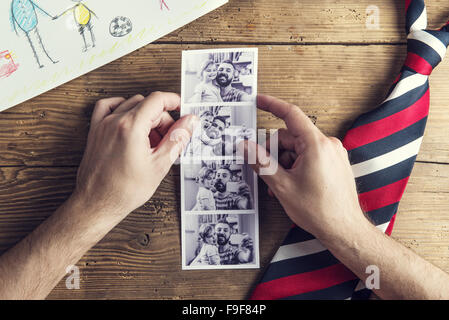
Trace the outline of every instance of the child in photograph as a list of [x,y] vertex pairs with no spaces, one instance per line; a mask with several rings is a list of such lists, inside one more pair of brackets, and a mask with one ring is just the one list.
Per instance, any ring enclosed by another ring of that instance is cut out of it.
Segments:
[[196,179],[196,183],[200,186],[196,198],[196,203],[192,210],[195,211],[216,210],[214,195],[211,190],[214,179],[214,171],[207,167],[202,167],[198,173]]
[[199,132],[196,131],[186,151],[186,155],[195,156],[209,156],[214,155],[213,152],[214,147],[222,142],[221,136],[216,135],[208,134],[211,130],[215,132],[215,128],[211,128],[215,118],[215,115],[210,111],[204,111],[200,116],[200,120],[201,126],[198,127]]
[[219,87],[215,83],[217,75],[217,66],[212,60],[208,60],[203,63],[198,74],[201,81],[195,88],[193,96],[189,99],[188,103],[213,102],[222,102],[222,100]]
[[191,262],[190,266],[207,265],[220,265],[220,258],[217,243],[217,239],[214,226],[210,224],[201,224],[199,231],[199,236],[202,242],[202,246],[200,251],[196,258]]

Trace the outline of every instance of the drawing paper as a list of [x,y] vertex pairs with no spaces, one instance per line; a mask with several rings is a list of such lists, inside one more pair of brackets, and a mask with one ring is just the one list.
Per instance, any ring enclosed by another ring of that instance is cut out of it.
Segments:
[[127,54],[173,31],[224,4],[228,0],[130,0],[126,1],[94,0],[1,0],[0,5],[0,87],[0,111],[13,106],[49,90]]

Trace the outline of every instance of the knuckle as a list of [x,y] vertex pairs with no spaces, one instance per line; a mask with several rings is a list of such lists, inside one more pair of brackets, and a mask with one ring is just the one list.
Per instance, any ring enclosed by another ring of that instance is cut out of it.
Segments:
[[142,100],[145,98],[142,94],[137,94],[133,96],[133,99]]
[[116,128],[119,134],[122,135],[128,135],[131,130],[133,126],[132,125],[132,121],[127,117],[122,117],[118,119],[116,123]]
[[342,147],[342,143],[341,140],[335,137],[329,137],[329,140],[335,145],[339,147]]
[[95,109],[100,109],[105,107],[106,103],[106,99],[101,99],[97,101],[95,105]]
[[150,96],[156,99],[161,100],[163,98],[164,94],[162,91],[156,91],[152,93],[151,94]]

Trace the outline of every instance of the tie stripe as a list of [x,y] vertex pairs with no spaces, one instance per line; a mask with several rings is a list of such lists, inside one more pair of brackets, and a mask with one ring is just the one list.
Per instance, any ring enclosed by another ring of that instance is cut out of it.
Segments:
[[[359,202],[367,216],[377,228],[390,235],[392,231],[399,203],[409,178],[421,144],[429,111],[430,94],[428,77],[432,71],[443,59],[449,42],[449,24],[437,31],[425,30],[427,23],[426,9],[423,0],[405,0],[407,41],[407,56],[400,74],[396,79],[383,103],[372,111],[360,116],[354,123],[343,140],[343,145],[348,151],[359,195]],[[252,299],[367,299],[371,292],[352,272],[343,265],[312,235],[294,225],[273,258],[261,281],[252,294]]]

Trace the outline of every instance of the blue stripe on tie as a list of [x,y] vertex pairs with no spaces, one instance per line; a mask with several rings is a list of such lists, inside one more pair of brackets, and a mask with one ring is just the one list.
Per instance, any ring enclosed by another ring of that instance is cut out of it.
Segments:
[[293,227],[289,232],[282,245],[286,245],[294,243],[306,241],[311,240],[316,238],[313,235],[298,227]]
[[424,1],[420,0],[413,0],[415,1],[411,1],[411,2],[408,9],[406,13],[406,31],[408,35],[410,31],[410,29],[413,24],[421,15],[424,9],[425,5],[424,6]]
[[363,125],[383,119],[407,108],[413,104],[421,98],[429,88],[429,84],[427,80],[424,84],[394,99],[387,101],[383,103],[377,108],[370,112],[366,113],[362,115],[357,119],[352,127],[352,129]]
[[280,300],[343,300],[349,298],[352,294],[359,281],[358,279],[355,279],[324,289],[305,293],[285,298]]
[[[398,82],[405,79],[406,78],[415,74],[416,74],[416,71],[413,70],[409,72],[408,71],[404,72],[401,72],[399,78]],[[387,98],[395,88],[397,84],[397,82],[392,85],[391,86],[388,91],[386,95]]]
[[369,299],[370,296],[372,291],[369,289],[365,288],[365,289],[360,290],[356,292],[352,295],[352,300],[365,300]]
[[369,211],[365,213],[369,218],[374,225],[380,225],[389,222],[393,216],[397,211],[399,203],[400,202],[396,202],[396,203],[377,209],[370,211]]
[[426,117],[406,128],[402,130],[384,138],[351,150],[348,153],[351,164],[355,164],[366,161],[392,151],[417,139],[423,136],[427,119]]
[[371,191],[388,185],[403,179],[409,176],[412,170],[416,156],[416,155],[405,160],[387,168],[377,171],[367,175],[356,178],[357,190],[359,194]]
[[446,47],[449,45],[449,32],[445,31],[431,30],[424,30],[428,33],[434,36],[440,40]]
[[299,257],[279,261],[269,264],[269,272],[266,272],[261,281],[261,283],[281,278],[302,273],[314,271],[320,269],[334,265],[340,262],[327,250],[317,253]]
[[415,39],[408,39],[407,43],[408,47],[408,52],[411,52],[419,56],[428,62],[432,67],[436,67],[441,61],[441,57],[440,56],[434,49],[423,42]]

